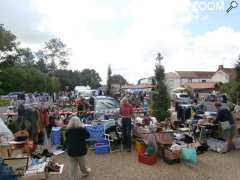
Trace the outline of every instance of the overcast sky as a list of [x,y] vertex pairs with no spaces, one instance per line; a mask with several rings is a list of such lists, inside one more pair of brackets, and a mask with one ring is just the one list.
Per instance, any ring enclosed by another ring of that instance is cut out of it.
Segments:
[[164,57],[163,63],[167,72],[178,70],[216,70],[219,64],[223,64],[227,67],[232,67],[237,57],[240,53],[240,25],[239,21],[240,13],[240,6],[227,13],[225,13],[231,1],[227,0],[219,1],[220,0],[210,1],[204,0],[200,1],[194,0],[83,0],[0,0],[0,22],[17,35],[18,39],[22,42],[22,46],[28,46],[36,50],[42,47],[44,42],[54,37],[58,37],[72,49],[72,55],[70,59],[70,68],[80,70],[87,68],[92,68],[99,72],[104,84],[107,76],[107,68],[110,63],[114,74],[122,74],[130,83],[136,83],[138,79],[153,75],[156,53],[161,52]]

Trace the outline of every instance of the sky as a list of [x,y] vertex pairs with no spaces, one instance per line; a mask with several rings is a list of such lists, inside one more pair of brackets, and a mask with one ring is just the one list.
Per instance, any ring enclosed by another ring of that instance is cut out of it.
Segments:
[[140,78],[152,76],[154,73],[155,59],[158,52],[162,54],[164,58],[162,63],[165,67],[166,72],[170,72],[178,70],[186,70],[215,71],[221,63],[226,67],[232,67],[240,53],[240,25],[239,21],[240,13],[240,0],[236,0],[239,6],[226,13],[226,9],[230,8],[231,0],[120,0],[30,0],[0,0],[0,23],[3,24],[15,34],[23,47],[29,47],[36,51],[44,46],[44,43],[52,38],[59,38],[71,49],[70,64],[69,68],[76,70],[81,70],[85,68],[91,68],[96,70],[100,75],[102,79],[102,84],[106,82],[108,65],[111,65],[113,74],[121,74],[131,83],[136,83]]

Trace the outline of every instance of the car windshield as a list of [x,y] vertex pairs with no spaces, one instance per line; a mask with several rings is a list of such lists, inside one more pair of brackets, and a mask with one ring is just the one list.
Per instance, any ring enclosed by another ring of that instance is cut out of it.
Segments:
[[113,99],[97,99],[96,104],[96,110],[103,110],[108,109],[119,108],[119,102],[117,100]]
[[189,96],[185,94],[182,94],[178,96],[181,98],[188,98]]

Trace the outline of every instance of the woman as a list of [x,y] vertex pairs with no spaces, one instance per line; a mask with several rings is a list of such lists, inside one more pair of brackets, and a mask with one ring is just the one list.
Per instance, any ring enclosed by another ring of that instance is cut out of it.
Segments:
[[85,156],[87,153],[86,140],[90,135],[88,131],[84,128],[84,124],[82,123],[78,117],[75,116],[71,118],[67,127],[66,138],[66,146],[67,152],[69,156],[70,162],[70,175],[69,179],[72,180],[76,180],[78,179],[77,174],[78,176],[78,165],[83,174],[83,176],[88,176],[91,170],[90,168],[86,168],[85,161]]
[[127,98],[123,98],[122,102],[121,103],[120,110],[120,114],[122,118],[122,122],[123,138],[123,144],[124,146],[127,150],[129,153],[131,150],[131,119],[133,115],[133,108],[131,104],[130,105]]
[[235,133],[235,124],[233,116],[231,111],[228,109],[224,107],[222,107],[222,103],[221,102],[217,102],[216,101],[215,106],[217,110],[217,116],[215,122],[220,124],[222,133],[222,138],[226,140],[228,145],[228,151],[234,149],[234,145],[233,140]]

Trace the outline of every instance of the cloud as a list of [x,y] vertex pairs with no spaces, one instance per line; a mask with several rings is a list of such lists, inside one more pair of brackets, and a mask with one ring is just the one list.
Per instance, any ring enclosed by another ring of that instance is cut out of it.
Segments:
[[[72,49],[73,55],[71,63],[72,67],[80,69],[87,67],[95,68],[99,72],[103,79],[106,79],[107,65],[111,64],[113,69],[113,73],[122,74],[131,82],[136,82],[140,77],[152,75],[154,64],[155,54],[160,51],[170,55],[180,46],[185,42],[184,24],[191,22],[191,14],[188,10],[190,5],[190,0],[182,0],[181,2],[174,0],[170,2],[166,1],[150,0],[134,0],[128,1],[120,8],[112,2],[100,4],[99,1],[92,0],[86,1],[62,1],[52,0],[51,2],[42,0],[38,2],[43,11],[46,15],[46,24],[48,24],[49,31],[53,32],[63,39]],[[119,18],[123,22],[124,20],[128,22],[123,24],[121,28],[121,33],[113,33],[114,28],[119,22]],[[111,36],[106,36],[106,32],[110,32]],[[104,30],[105,32],[100,31],[99,28]],[[114,69],[119,70],[114,73]]]
[[[42,31],[45,38],[45,33],[50,32],[56,36],[61,38],[72,50],[71,63],[71,68],[81,70],[85,68],[92,68],[99,72],[105,84],[108,66],[110,63],[114,74],[122,74],[130,83],[136,83],[138,79],[153,75],[156,53],[161,52],[164,57],[163,63],[167,71],[184,70],[216,70],[217,66],[223,63],[227,66],[231,66],[239,52],[240,45],[238,43],[240,39],[240,32],[235,31],[229,27],[219,27],[216,29],[197,36],[194,36],[188,25],[200,19],[201,14],[192,9],[192,0],[173,0],[169,1],[163,0],[123,0],[119,1],[103,0],[89,0],[85,1],[69,0],[31,0],[24,0],[29,4],[25,7],[37,7],[37,13],[29,19],[25,34],[29,34],[33,31],[38,33]],[[27,39],[31,40],[37,38],[35,42],[45,39],[40,36],[34,37],[30,35]],[[27,11],[23,9],[17,9],[18,14]],[[22,26],[17,31],[22,31]],[[10,23],[14,24],[15,21]]]
[[41,25],[42,23],[42,15],[38,9],[31,0],[3,0],[1,1],[0,10],[0,23],[4,24],[6,28],[11,30],[17,36],[18,40],[22,41],[26,44],[35,44],[42,43],[47,40],[55,36],[52,33],[45,31],[43,26]]
[[181,48],[169,57],[170,61],[173,63],[171,67],[167,64],[168,70],[172,71],[176,69],[183,70],[211,70],[213,71],[217,69],[218,65],[223,64],[227,67],[233,67],[234,63],[235,63],[236,59],[240,52],[240,46],[238,42],[240,41],[240,32],[234,31],[233,29],[225,27],[220,27],[215,30],[196,37],[186,38],[187,44]]

